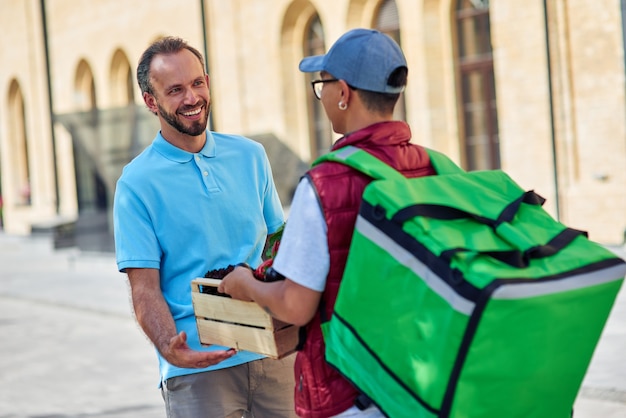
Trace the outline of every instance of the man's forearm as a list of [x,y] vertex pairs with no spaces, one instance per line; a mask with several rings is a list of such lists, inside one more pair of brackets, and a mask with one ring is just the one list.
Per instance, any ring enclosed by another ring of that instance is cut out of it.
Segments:
[[199,351],[190,349],[187,343],[187,334],[183,331],[178,332],[174,320],[160,288],[159,271],[152,269],[133,269],[128,271],[131,288],[132,300],[137,321],[145,333],[160,353],[170,364],[183,368],[203,368],[214,365],[231,357],[237,353],[234,349],[226,350]]
[[158,280],[158,272],[156,272],[157,277],[148,277],[156,274],[149,270],[141,270],[137,269],[128,272],[131,285],[131,291],[132,301],[135,317],[144,332],[163,356],[168,349],[170,341],[177,333],[175,323],[168,306],[162,294],[158,285],[155,288],[154,280]]

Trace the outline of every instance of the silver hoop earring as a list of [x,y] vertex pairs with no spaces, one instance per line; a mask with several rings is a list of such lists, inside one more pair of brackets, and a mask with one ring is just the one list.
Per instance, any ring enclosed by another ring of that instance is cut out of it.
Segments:
[[348,106],[343,102],[339,102],[338,104],[338,108],[343,111],[344,110],[346,110]]

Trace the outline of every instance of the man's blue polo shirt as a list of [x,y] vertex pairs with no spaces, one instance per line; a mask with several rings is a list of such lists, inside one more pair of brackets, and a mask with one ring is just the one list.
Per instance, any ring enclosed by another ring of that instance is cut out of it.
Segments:
[[[168,143],[159,132],[151,145],[125,167],[116,187],[114,209],[114,230],[118,270],[123,272],[127,268],[151,268],[160,270],[161,288],[175,320],[178,331],[185,330],[190,348],[197,350],[210,350],[225,349],[220,346],[202,347],[199,341],[192,304],[190,283],[192,279],[203,276],[207,271],[246,261],[253,266],[259,265],[267,233],[274,233],[284,223],[284,215],[273,180],[270,166],[263,147],[258,143],[244,137],[207,131],[206,144],[199,153],[190,153]],[[176,376],[229,367],[261,358],[258,354],[242,351],[229,359],[207,369],[182,369],[169,364],[158,354],[162,381]]]

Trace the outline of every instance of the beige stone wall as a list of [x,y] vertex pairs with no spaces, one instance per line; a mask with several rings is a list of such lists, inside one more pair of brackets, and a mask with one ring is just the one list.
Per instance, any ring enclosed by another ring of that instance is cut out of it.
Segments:
[[519,3],[515,2],[494,2],[491,12],[491,25],[498,112],[501,160],[502,168],[510,174],[523,188],[533,189],[549,200],[544,206],[555,214],[554,183],[554,174],[551,149],[550,96],[548,81],[543,7],[540,1]]
[[[53,163],[50,128],[50,118],[47,103],[47,91],[45,79],[45,65],[40,18],[38,11],[38,2],[34,0],[26,0],[22,2],[12,2],[4,0],[0,3],[0,27],[4,28],[0,43],[0,140],[0,174],[2,178],[2,188],[4,227],[6,231],[21,234],[28,233],[32,222],[41,217],[53,215],[55,205],[54,186],[50,174]],[[21,145],[11,136],[10,124],[24,124],[28,141],[32,205],[27,207],[21,203],[20,193],[23,186],[22,181],[15,179],[18,160],[21,156],[16,149]],[[23,99],[25,114],[25,119],[9,111],[9,91],[12,81],[17,81]]]
[[[545,207],[556,217],[557,190],[561,220],[571,226],[589,231],[593,239],[607,243],[621,243],[626,225],[626,121],[623,41],[619,0],[557,0],[549,3],[549,27],[552,79],[549,85],[543,2],[491,1],[491,25],[503,169],[525,188],[534,189],[548,199]],[[209,72],[211,83],[214,129],[233,133],[276,136],[303,160],[310,159],[305,77],[296,68],[302,56],[305,26],[314,13],[319,13],[328,46],[349,28],[370,25],[380,0],[205,0]],[[6,232],[29,233],[31,223],[78,215],[70,135],[62,126],[55,126],[60,193],[58,213],[53,177],[54,167],[39,0],[0,0],[2,35],[0,39],[0,163]],[[112,0],[87,2],[76,0],[47,0],[54,112],[60,115],[80,110],[75,88],[77,67],[84,60],[93,73],[98,109],[109,109],[120,105],[120,91],[111,70],[114,57],[126,57],[134,76],[138,58],[149,42],[162,35],[179,35],[204,52],[200,0]],[[405,93],[407,116],[415,141],[442,151],[458,161],[460,157],[454,26],[451,0],[396,0],[400,18],[402,44],[409,64],[409,84]],[[24,97],[33,191],[32,206],[15,206],[10,180],[15,167],[8,130],[7,98],[10,82],[17,79]],[[558,164],[556,172],[552,152],[552,126]],[[134,82],[134,102],[141,106],[143,101]]]
[[[550,1],[549,18],[553,121],[550,117],[550,87],[548,83],[545,22],[542,2],[493,2],[491,18],[503,168],[524,187],[534,189],[548,199],[545,206],[556,218],[557,181],[560,219],[570,226],[588,231],[592,239],[613,243],[621,242],[626,224],[626,178],[626,149],[623,44],[618,0],[604,0],[591,3],[584,1]],[[557,150],[556,171],[552,151],[552,140]],[[555,132],[552,138],[552,122]]]
[[288,4],[288,0],[267,2],[233,1],[212,0],[207,3],[209,26],[210,30],[209,37],[210,51],[209,56],[213,106],[213,113],[217,129],[229,132],[252,133],[274,133],[281,137],[285,137],[284,120],[281,95],[280,27],[284,10]]
[[555,50],[561,53],[555,58],[557,94],[557,131],[559,179],[563,202],[563,218],[567,223],[590,232],[592,238],[602,241],[616,242],[622,239],[626,224],[626,147],[624,61],[621,26],[620,0],[604,0],[594,3],[582,2],[559,2],[555,13],[559,19],[552,27],[557,43]]

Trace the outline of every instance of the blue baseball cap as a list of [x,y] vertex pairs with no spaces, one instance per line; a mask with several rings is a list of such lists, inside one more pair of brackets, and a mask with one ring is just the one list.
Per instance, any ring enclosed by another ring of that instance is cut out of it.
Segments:
[[306,57],[298,64],[301,72],[312,72],[325,71],[337,78],[344,80],[351,86],[365,90],[382,93],[399,93],[404,90],[404,86],[396,87],[388,85],[388,80],[393,71],[400,67],[407,67],[406,60],[400,47],[391,37],[376,30],[366,29],[353,29],[340,37],[325,55]]

